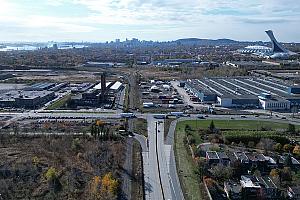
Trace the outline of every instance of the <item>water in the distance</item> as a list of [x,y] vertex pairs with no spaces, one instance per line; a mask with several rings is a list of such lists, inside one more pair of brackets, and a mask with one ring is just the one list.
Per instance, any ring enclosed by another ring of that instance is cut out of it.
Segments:
[[36,50],[39,48],[35,46],[25,45],[23,46],[2,46],[2,48],[0,48],[0,51],[13,51],[18,50],[22,51],[26,50],[29,51]]
[[[36,46],[26,45],[18,46],[14,46],[6,45],[8,46],[0,45],[0,51],[29,51],[38,50],[40,48],[52,48],[52,44],[50,47],[49,45],[45,46]],[[72,48],[80,49],[89,46],[77,44],[73,45],[65,44],[59,44],[58,47],[58,49],[74,49]]]

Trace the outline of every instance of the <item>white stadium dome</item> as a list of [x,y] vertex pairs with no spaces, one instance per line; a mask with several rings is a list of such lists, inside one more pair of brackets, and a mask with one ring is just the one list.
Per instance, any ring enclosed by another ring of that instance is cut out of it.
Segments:
[[248,54],[257,53],[270,53],[272,52],[272,48],[271,48],[264,46],[260,46],[256,45],[254,46],[248,46],[238,50],[239,53],[250,53]]

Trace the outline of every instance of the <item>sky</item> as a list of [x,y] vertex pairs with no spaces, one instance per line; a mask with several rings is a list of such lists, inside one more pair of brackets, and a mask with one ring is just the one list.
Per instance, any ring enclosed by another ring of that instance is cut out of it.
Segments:
[[167,41],[183,38],[206,38],[213,39],[226,38],[244,41],[269,41],[264,31],[269,29],[273,30],[278,40],[282,42],[300,42],[300,0],[294,0],[0,0],[0,41],[80,41],[101,42],[114,40],[118,38],[122,40],[133,38],[138,38],[142,40]]

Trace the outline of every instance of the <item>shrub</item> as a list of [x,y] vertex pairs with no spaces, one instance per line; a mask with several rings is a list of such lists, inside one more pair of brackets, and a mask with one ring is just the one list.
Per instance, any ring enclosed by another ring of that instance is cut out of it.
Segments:
[[293,149],[293,145],[289,144],[286,144],[283,146],[283,150],[286,152],[291,152]]
[[282,150],[282,145],[280,143],[276,143],[274,146],[274,150],[278,152],[281,152]]
[[255,147],[255,143],[253,141],[249,141],[248,143],[248,147],[253,148]]
[[80,150],[81,148],[80,139],[78,138],[74,138],[76,139],[73,139],[71,147],[73,151],[77,151],[76,152]]
[[293,124],[289,124],[288,127],[287,133],[288,132],[292,134],[294,134],[296,131],[295,125]]
[[46,180],[50,182],[56,180],[58,175],[56,168],[52,167],[50,167],[47,171],[45,175]]
[[263,138],[268,138],[273,140],[278,143],[284,144],[289,143],[289,139],[284,136],[280,135],[273,131],[241,131],[237,130],[235,131],[227,131],[223,132],[223,135],[225,140],[227,144],[232,142],[237,143],[237,144],[241,142],[247,144],[250,142],[248,141],[254,141],[252,142],[257,143]]
[[300,154],[300,146],[298,145],[296,145],[293,150],[293,154],[297,155],[298,157]]

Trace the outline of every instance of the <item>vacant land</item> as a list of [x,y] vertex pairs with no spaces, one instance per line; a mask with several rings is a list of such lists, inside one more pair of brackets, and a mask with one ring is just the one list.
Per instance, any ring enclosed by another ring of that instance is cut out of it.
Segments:
[[237,143],[242,142],[246,144],[247,142],[252,141],[256,144],[260,141],[261,138],[266,138],[271,139],[278,143],[280,143],[283,145],[289,143],[289,139],[284,135],[276,132],[274,131],[246,131],[235,130],[231,131],[225,131],[222,133],[224,138],[225,142],[229,144],[233,142]]
[[[191,126],[192,129],[207,129],[212,121],[213,121],[216,128],[221,129],[226,129],[231,130],[229,129],[246,130],[260,130],[264,129],[271,130],[287,130],[288,128],[288,123],[280,123],[268,121],[245,120],[186,120],[188,121],[179,122],[177,126],[180,128],[184,128],[186,124],[187,125]],[[300,129],[300,126],[296,126],[296,129]]]
[[131,124],[132,122],[133,130],[134,132],[145,136],[147,137],[148,135],[147,124],[147,120],[145,119],[140,118],[136,118],[134,119],[130,119],[132,120]]
[[142,157],[140,152],[142,152],[142,150],[138,142],[134,140],[133,145],[133,153],[132,164],[133,170],[132,193],[132,199],[142,199],[144,198],[143,181],[143,176],[142,161]]
[[184,142],[185,135],[185,131],[179,122],[176,128],[175,141],[175,151],[176,163],[179,177],[185,198],[188,200],[203,200],[207,199],[203,189],[202,180],[196,175],[197,167],[195,163],[192,158],[191,154],[187,146]]
[[59,109],[65,106],[66,103],[70,100],[71,96],[72,95],[67,95],[63,97],[54,102],[47,107],[46,110],[52,110]]
[[[0,192],[2,199],[31,199],[35,200],[50,199],[99,199],[96,197],[107,196],[100,199],[116,199],[118,194],[117,189],[122,182],[120,178],[120,168],[124,159],[124,145],[122,140],[116,141],[100,141],[87,136],[45,136],[37,135],[33,136],[0,134]],[[111,184],[115,190],[104,191],[102,187],[105,184]]]

